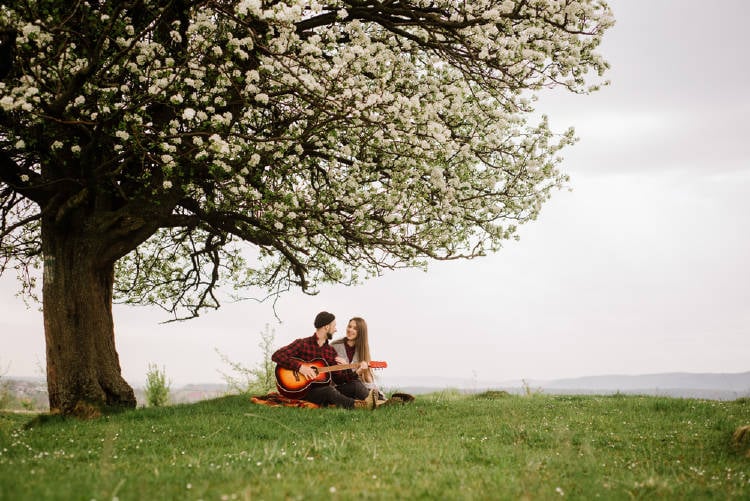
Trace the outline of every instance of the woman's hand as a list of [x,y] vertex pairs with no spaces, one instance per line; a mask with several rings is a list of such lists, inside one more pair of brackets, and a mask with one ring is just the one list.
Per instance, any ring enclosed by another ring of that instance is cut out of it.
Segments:
[[369,364],[368,363],[363,361],[364,362],[361,362],[356,370],[356,374],[362,379],[364,374],[366,374],[367,369],[369,368]]

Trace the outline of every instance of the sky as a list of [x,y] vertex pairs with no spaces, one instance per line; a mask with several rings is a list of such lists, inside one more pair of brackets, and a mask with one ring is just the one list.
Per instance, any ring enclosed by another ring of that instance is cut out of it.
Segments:
[[[359,315],[368,321],[372,358],[389,364],[376,375],[387,389],[412,385],[486,387],[496,383],[619,374],[750,372],[750,177],[750,139],[747,51],[750,35],[744,24],[750,17],[750,4],[744,0],[724,0],[711,5],[693,0],[610,0],[618,23],[606,34],[600,51],[611,64],[608,88],[584,97],[555,92],[542,95],[536,108],[549,116],[551,127],[559,132],[573,125],[580,142],[563,152],[562,169],[571,176],[570,190],[555,192],[538,219],[519,228],[520,240],[508,242],[498,253],[471,261],[431,263],[428,270],[396,270],[355,287],[324,286],[316,296],[287,292],[275,304],[250,301],[228,304],[188,322],[163,324],[168,314],[143,307],[114,306],[116,342],[124,378],[134,386],[143,385],[150,363],[162,368],[173,385],[226,381],[224,374],[235,375],[221,355],[252,369],[262,360],[261,333],[268,325],[278,347],[313,333],[313,319],[321,309],[335,313],[342,336],[348,319]],[[15,277],[0,276],[0,376],[44,376],[44,336],[38,304],[28,308],[15,294]]]

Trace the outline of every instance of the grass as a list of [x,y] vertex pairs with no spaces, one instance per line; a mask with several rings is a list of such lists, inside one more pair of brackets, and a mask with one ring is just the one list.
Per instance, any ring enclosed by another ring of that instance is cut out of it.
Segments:
[[608,499],[750,499],[750,458],[744,444],[733,446],[732,435],[737,428],[750,423],[750,401],[727,402],[632,396],[511,396],[497,391],[473,396],[448,391],[419,397],[412,404],[369,412],[332,409],[271,408],[252,404],[245,397],[233,396],[188,405],[139,409],[86,422],[49,416],[28,427],[30,416],[0,413],[0,499],[76,499],[87,500],[196,499],[213,500],[248,499]]

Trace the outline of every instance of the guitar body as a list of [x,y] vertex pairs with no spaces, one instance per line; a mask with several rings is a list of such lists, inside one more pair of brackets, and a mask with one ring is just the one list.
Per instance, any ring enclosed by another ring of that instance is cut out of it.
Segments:
[[[292,370],[283,368],[277,365],[275,369],[277,388],[280,394],[288,398],[299,399],[304,397],[312,385],[327,384],[330,382],[330,372],[319,371],[315,379],[307,380],[302,374]],[[301,362],[310,364],[319,369],[329,367],[323,359],[317,358],[309,362],[299,359],[295,359]]]

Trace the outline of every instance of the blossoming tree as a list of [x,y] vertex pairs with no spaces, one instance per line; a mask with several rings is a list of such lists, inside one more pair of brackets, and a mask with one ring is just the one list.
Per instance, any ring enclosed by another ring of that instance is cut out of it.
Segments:
[[553,136],[546,123],[528,123],[535,91],[556,85],[581,94],[596,88],[607,65],[595,51],[613,16],[601,0],[185,0],[10,0],[0,5],[0,271],[17,270],[27,292],[34,290],[34,269],[42,268],[42,295],[51,411],[77,415],[136,404],[133,391],[122,377],[114,339],[112,300],[160,305],[182,319],[219,304],[219,284],[277,292],[295,285],[309,292],[322,282],[347,283],[397,267],[421,266],[429,259],[471,258],[496,249],[514,234],[516,225],[535,217],[552,190],[566,183],[556,154],[573,140],[571,131]]

